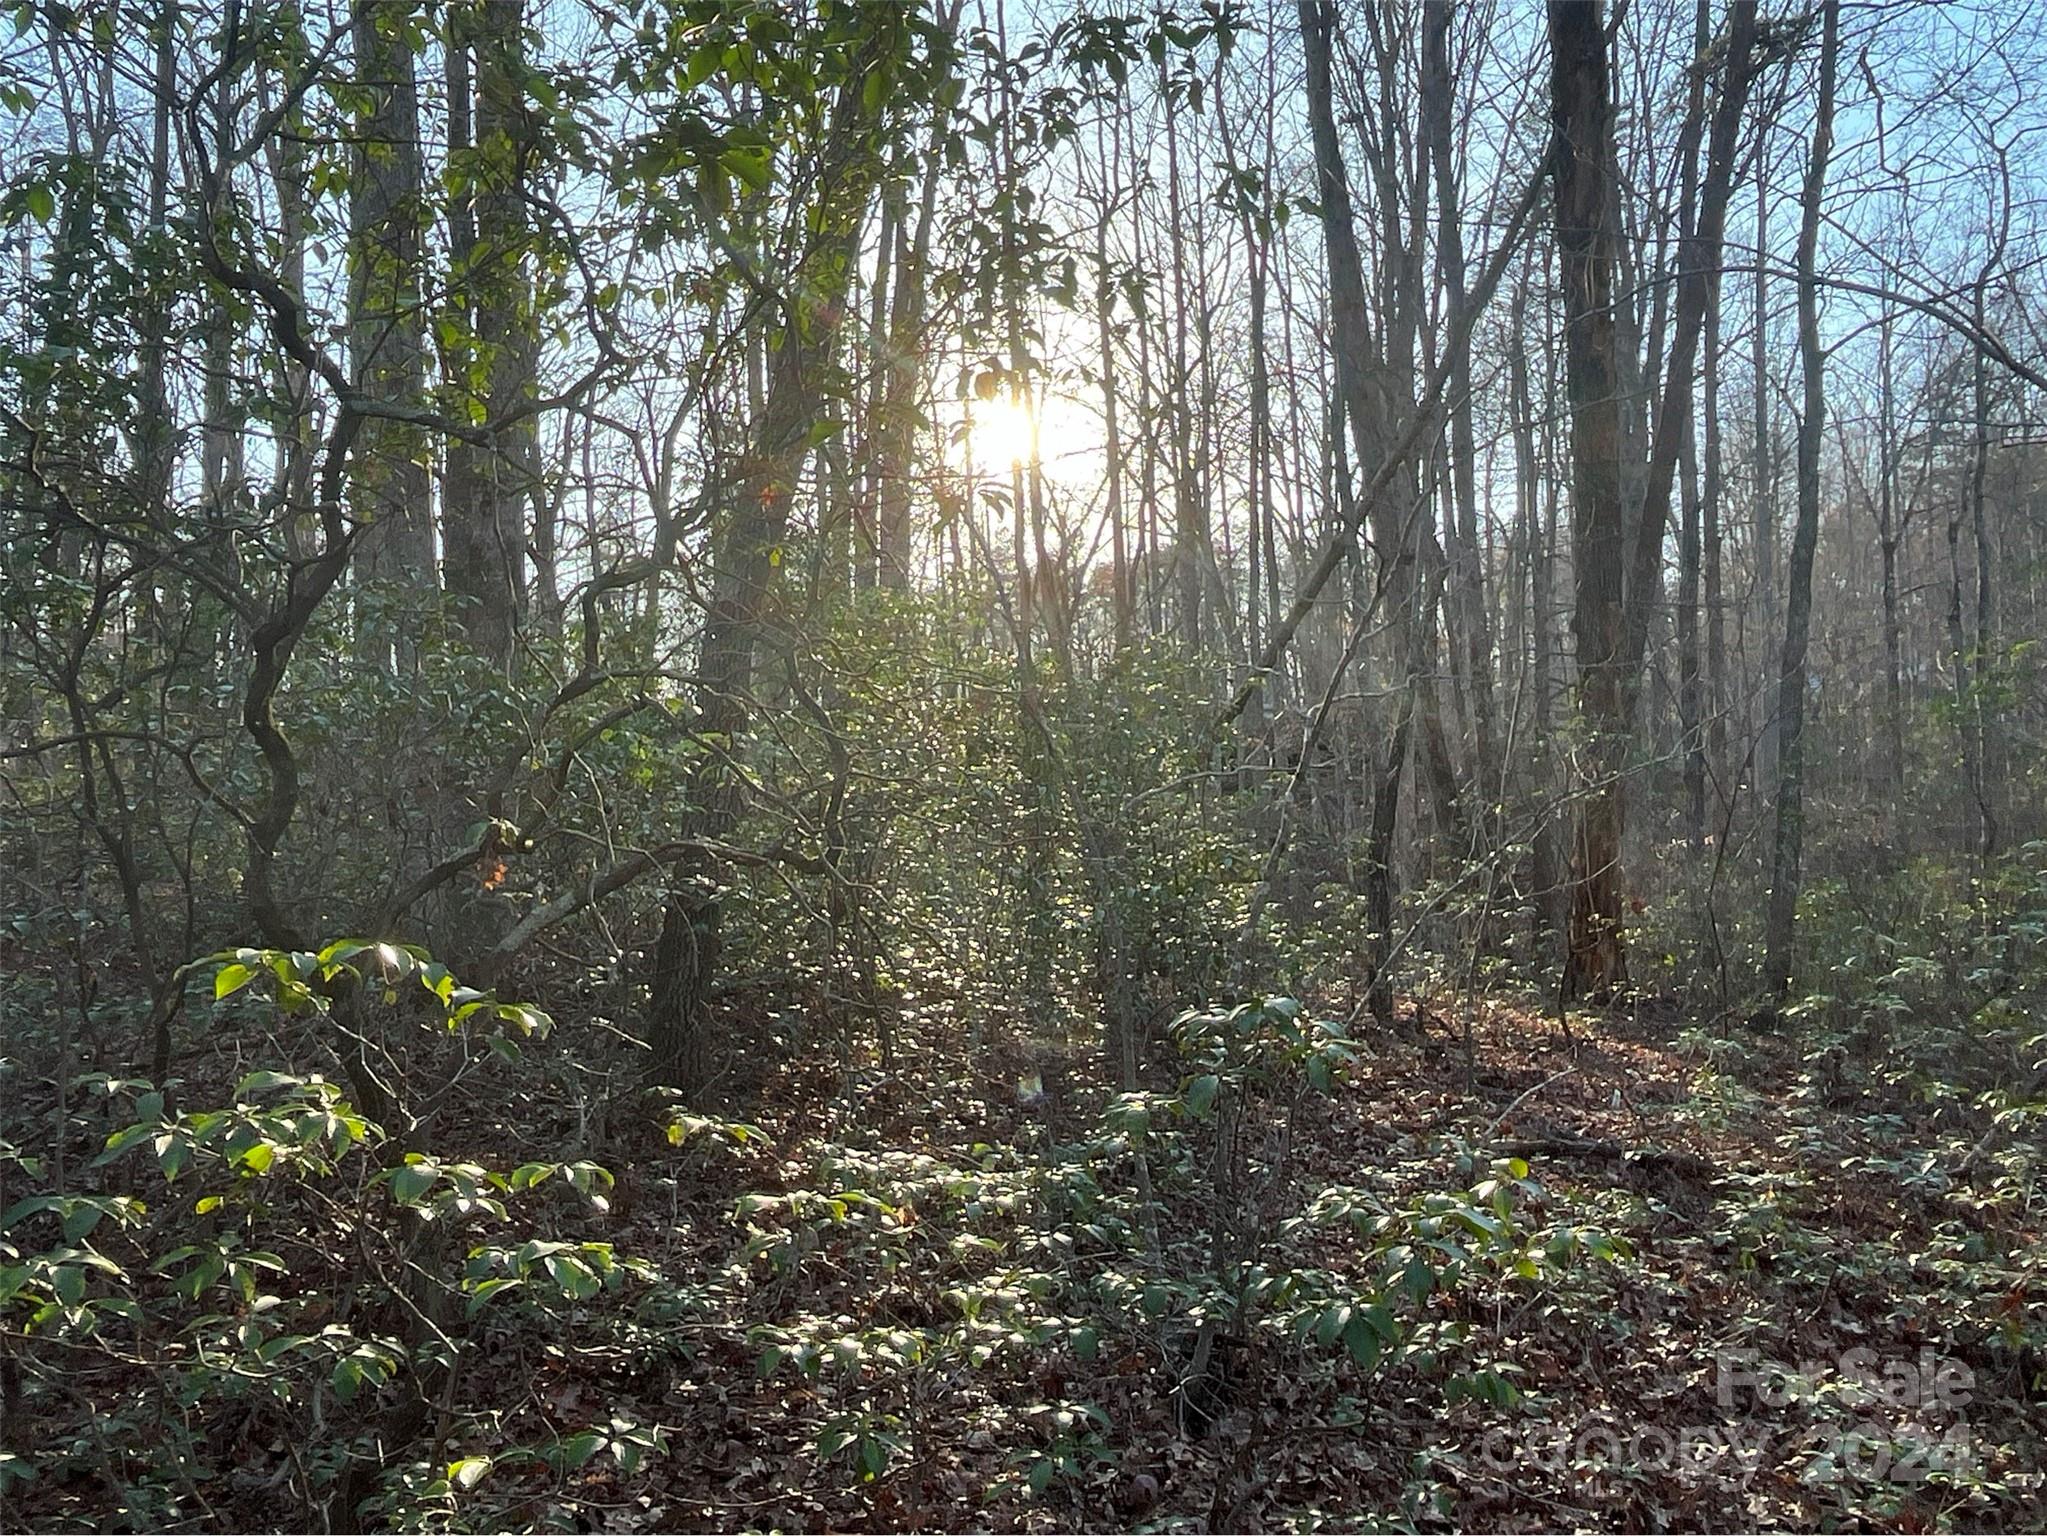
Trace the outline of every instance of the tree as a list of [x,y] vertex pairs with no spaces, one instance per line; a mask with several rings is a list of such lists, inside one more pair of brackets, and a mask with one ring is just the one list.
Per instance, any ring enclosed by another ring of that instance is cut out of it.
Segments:
[[[809,156],[815,191],[794,232],[801,250],[788,284],[776,293],[781,323],[761,409],[733,474],[714,538],[709,606],[699,649],[692,734],[705,747],[689,791],[652,966],[651,1075],[690,1094],[703,1088],[707,1070],[705,999],[721,953],[721,906],[711,874],[718,844],[736,823],[743,804],[744,780],[730,771],[726,755],[748,726],[755,668],[783,563],[790,508],[804,461],[816,443],[822,406],[839,392],[829,378],[854,266],[856,242],[880,178],[881,105],[867,84],[872,70],[908,68],[909,18],[899,16],[892,26],[858,30],[856,46],[833,85],[814,140],[795,147]],[[827,28],[820,46],[843,47],[850,39]]]
[[1613,128],[1603,4],[1551,0],[1548,13],[1551,46],[1556,236],[1565,293],[1565,378],[1570,417],[1574,601],[1572,626],[1577,649],[1580,779],[1583,790],[1574,825],[1567,970],[1574,986],[1587,995],[1609,993],[1627,978],[1622,947],[1623,899],[1620,858],[1624,811],[1622,775],[1630,732],[1621,681],[1624,634],[1624,533],[1620,475],[1621,429],[1613,318],[1614,254],[1608,207]]
[[1811,622],[1812,582],[1820,514],[1820,458],[1825,422],[1825,356],[1819,335],[1817,249],[1832,142],[1839,40],[1839,0],[1823,0],[1818,92],[1811,147],[1803,186],[1798,253],[1798,331],[1805,392],[1797,442],[1798,510],[1787,577],[1785,633],[1778,697],[1778,771],[1772,875],[1766,925],[1763,982],[1766,993],[1779,998],[1787,991],[1791,974],[1793,931],[1802,877],[1806,695],[1809,687],[1807,656]]
[[501,669],[510,667],[517,630],[527,608],[529,529],[542,590],[542,615],[551,624],[558,616],[552,521],[538,487],[538,355],[528,207],[538,147],[528,100],[523,0],[483,0],[450,9],[446,40],[450,178],[467,192],[456,196],[449,212],[452,307],[446,351],[456,402],[470,421],[489,430],[483,443],[450,442],[443,488],[443,535],[447,589],[470,642]]
[[[361,530],[355,570],[362,581],[436,585],[426,437],[406,416],[425,405],[426,365],[421,141],[414,42],[417,22],[410,5],[354,0],[350,24],[355,81],[360,93],[349,215],[349,347],[354,386],[389,412],[363,424],[351,471],[351,515]],[[365,659],[374,663],[411,654],[418,609],[393,599],[387,608],[381,598],[361,622]]]

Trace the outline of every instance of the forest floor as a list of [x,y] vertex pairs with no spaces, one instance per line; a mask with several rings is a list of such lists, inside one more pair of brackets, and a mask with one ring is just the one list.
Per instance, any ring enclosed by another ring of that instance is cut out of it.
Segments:
[[[1198,1434],[1174,1411],[1171,1357],[1142,1313],[1091,1361],[1043,1348],[973,1373],[928,1368],[906,1398],[885,1469],[870,1480],[818,1450],[845,1398],[783,1370],[761,1377],[753,1347],[718,1329],[642,1411],[669,1424],[674,1454],[619,1491],[605,1527],[1119,1529],[2039,1529],[2046,1525],[2047,1363],[2037,1353],[2047,1268],[2038,1192],[2022,1203],[1981,1172],[1979,1119],[1840,1047],[1813,1053],[1787,1036],[1691,1029],[1669,1009],[1573,1016],[1568,1039],[1555,1020],[1489,1005],[1463,1026],[1428,1017],[1420,1033],[1374,1044],[1331,1096],[1306,1100],[1293,1131],[1289,1181],[1298,1197],[1328,1184],[1369,1184],[1389,1204],[1452,1184],[1450,1142],[1524,1155],[1539,1189],[1523,1221],[1607,1233],[1624,1251],[1529,1282],[1508,1277],[1429,1297],[1436,1329],[1367,1372],[1282,1338],[1244,1347]],[[998,1139],[1030,1140],[1032,1108],[1014,1108],[1020,1063],[992,1061],[978,1084],[890,1081],[860,1114],[876,1142],[967,1165]],[[847,1258],[839,1279],[784,1307],[844,1305],[864,1319],[928,1319],[914,1265],[873,1271]],[[768,1081],[756,1118],[785,1150],[827,1131],[789,1108],[831,1097],[830,1075],[810,1066]],[[1016,1443],[1034,1422],[1047,1457],[1076,1447],[1044,1410],[1078,1399],[1103,1416],[1037,1497],[1027,1494]],[[731,1248],[731,1192],[763,1185],[757,1164],[727,1188],[714,1178],[692,1190],[705,1263]],[[797,1158],[782,1165],[792,1186],[814,1177]]]
[[[620,1173],[614,1202],[569,1218],[646,1266],[637,1279],[571,1305],[493,1307],[471,1324],[460,1426],[416,1443],[417,1467],[484,1456],[487,1476],[364,1513],[408,1528],[1361,1530],[2040,1529],[2047,1526],[2046,1237],[2030,1147],[1998,1139],[1979,1105],[1880,1048],[1690,1022],[1667,1006],[1554,1019],[1491,1002],[1468,1011],[1439,1004],[1388,1038],[1360,1029],[1354,1069],[1238,1134],[1281,1156],[1237,1211],[1214,1212],[1212,1120],[1155,1139],[1150,1175],[1102,1136],[1104,1063],[1050,1041],[1028,1050],[956,1038],[930,1018],[890,1075],[769,1040],[777,1015],[733,1024],[727,1050],[766,1067],[733,1109],[766,1135],[737,1145],[713,1127],[675,1147],[646,1116],[596,1137],[537,1056],[436,1124],[435,1152],[500,1167],[585,1144]],[[1508,1156],[1529,1164],[1512,1216],[1517,1235],[1577,1256],[1524,1271],[1471,1254],[1449,1281],[1406,1301],[1398,1338],[1364,1339],[1355,1327],[1247,1326],[1216,1344],[1198,1401],[1182,1390],[1210,1228],[1255,1232],[1258,1263],[1341,1292],[1370,1282],[1366,1244],[1351,1229],[1277,1222],[1330,1186],[1357,1186],[1377,1211],[1419,1211]],[[144,1524],[260,1529],[308,1522],[290,1484],[301,1447],[261,1405],[183,1412],[218,1460]],[[72,1409],[109,1414],[124,1368],[90,1385],[35,1408],[38,1443],[96,1446],[17,1491],[9,1518],[45,1529],[124,1528],[140,1517],[106,1503],[105,1436]],[[309,1316],[356,1279],[345,1268],[292,1275],[285,1306]],[[1158,1211],[1146,1261],[1113,1211]],[[1185,1088],[1159,1052],[1160,1095]]]

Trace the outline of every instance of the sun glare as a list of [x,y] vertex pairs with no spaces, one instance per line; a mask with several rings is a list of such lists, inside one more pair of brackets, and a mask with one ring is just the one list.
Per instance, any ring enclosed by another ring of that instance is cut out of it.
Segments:
[[1026,402],[1000,395],[994,400],[975,402],[970,427],[976,462],[989,469],[1006,468],[1015,464],[1027,464],[1033,459],[1033,414]]

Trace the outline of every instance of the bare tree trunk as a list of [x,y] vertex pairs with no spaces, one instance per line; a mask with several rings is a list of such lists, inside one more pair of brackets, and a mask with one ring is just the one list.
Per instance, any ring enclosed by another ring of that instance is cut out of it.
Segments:
[[1703,728],[1703,697],[1699,635],[1699,596],[1702,547],[1701,506],[1693,422],[1689,415],[1679,424],[1686,440],[1680,447],[1681,504],[1680,571],[1676,619],[1679,654],[1678,713],[1684,784],[1684,815],[1687,843],[1695,852],[1704,849],[1708,767]]
[[[1968,491],[1976,570],[1976,611],[1975,656],[1979,685],[1993,662],[1993,592],[1991,572],[1992,552],[1986,517],[1986,484],[1990,453],[1990,412],[1987,355],[1979,341],[1972,357],[1972,396],[1974,435]],[[1993,751],[1985,691],[1980,685],[1969,701],[1964,720],[1974,739],[1970,753],[1971,783],[1977,818],[1977,854],[1987,864],[1997,850],[1999,831],[1992,790],[1990,761]],[[2001,234],[1991,260],[1985,264],[1974,289],[1974,318],[1978,337],[1987,332],[1986,296],[1990,275],[2004,242]]]
[[[1666,375],[1630,549],[1622,435],[1602,401],[1617,385],[1612,289],[1612,119],[1607,54],[1597,7],[1552,0],[1550,13],[1553,60],[1553,111],[1560,141],[1557,180],[1559,246],[1565,257],[1568,375],[1573,417],[1574,509],[1580,709],[1587,731],[1583,800],[1579,817],[1569,972],[1573,985],[1593,995],[1605,995],[1626,978],[1621,936],[1621,847],[1625,824],[1625,772],[1646,649],[1660,586],[1671,494],[1692,408],[1693,369],[1708,307],[1710,271],[1718,264],[1756,29],[1754,0],[1735,3],[1695,222],[1686,220]],[[1693,154],[1703,125],[1695,114],[1687,121],[1685,154]],[[1606,459],[1611,456],[1616,514],[1608,527]],[[1621,604],[1621,636],[1609,643],[1610,603]],[[1625,578],[1606,569],[1609,560],[1626,562]]]
[[[1111,532],[1113,573],[1112,620],[1115,645],[1119,651],[1130,643],[1133,617],[1130,568],[1123,494],[1123,455],[1111,311],[1115,295],[1107,251],[1107,237],[1112,215],[1112,166],[1103,156],[1104,182],[1101,215],[1096,225],[1095,257],[1097,274],[1096,310],[1104,417],[1106,473],[1106,518]],[[1100,121],[1097,125],[1098,150],[1100,141]]]
[[[1680,478],[1680,571],[1676,621],[1679,655],[1678,713],[1685,793],[1684,811],[1687,842],[1694,852],[1704,849],[1707,765],[1702,723],[1702,696],[1698,614],[1702,537],[1698,458],[1693,412],[1687,408],[1679,422],[1678,474]],[[1703,62],[1712,39],[1711,0],[1698,0],[1694,32],[1695,66],[1692,70],[1687,109],[1687,136],[1681,173],[1681,251],[1691,243],[1697,210],[1698,126],[1704,120],[1705,74]],[[1708,275],[1707,317],[1712,307]]]
[[[1256,658],[1262,651],[1260,613],[1261,589],[1271,517],[1274,441],[1272,426],[1270,380],[1265,341],[1271,253],[1269,201],[1256,207],[1250,194],[1237,185],[1233,195],[1249,271],[1250,375],[1249,461],[1247,466],[1248,542],[1248,590],[1246,596],[1246,655]],[[1217,116],[1232,178],[1239,174],[1236,146],[1229,116],[1219,103]],[[1262,174],[1255,179],[1259,198],[1269,198],[1268,180]]]
[[[1360,471],[1369,475],[1384,463],[1393,445],[1394,386],[1372,334],[1348,181],[1336,132],[1331,50],[1336,17],[1332,0],[1298,0],[1307,64],[1308,104],[1329,275],[1331,344],[1335,367],[1337,405],[1346,420]],[[1392,617],[1394,671],[1400,692],[1397,713],[1373,777],[1373,806],[1367,855],[1367,954],[1372,976],[1367,998],[1376,1019],[1391,1020],[1392,862],[1402,775],[1414,716],[1419,567],[1414,549],[1419,510],[1405,502],[1397,486],[1408,477],[1397,476],[1364,511],[1379,549]]]
[[1621,416],[1615,364],[1614,256],[1608,207],[1613,128],[1603,2],[1549,0],[1556,224],[1565,296],[1566,383],[1571,412],[1574,614],[1583,759],[1573,847],[1567,979],[1574,992],[1590,996],[1608,995],[1625,981],[1620,856],[1624,817],[1621,777],[1629,734],[1622,689],[1624,522],[1621,487]]
[[1776,830],[1771,891],[1766,919],[1764,985],[1769,996],[1781,998],[1789,988],[1796,907],[1800,891],[1803,823],[1804,719],[1812,576],[1819,520],[1820,462],[1825,409],[1824,358],[1818,332],[1816,254],[1826,175],[1831,152],[1839,29],[1839,0],[1824,0],[1818,99],[1811,152],[1804,184],[1798,252],[1798,329],[1804,380],[1804,407],[1797,440],[1798,510],[1787,582],[1786,634],[1779,683],[1779,738]]
[[1166,101],[1167,188],[1173,295],[1173,371],[1168,405],[1172,435],[1175,530],[1173,568],[1177,575],[1180,642],[1190,654],[1198,650],[1204,576],[1202,555],[1205,544],[1204,509],[1199,502],[1193,456],[1190,386],[1192,371],[1188,354],[1187,317],[1190,301],[1186,266],[1180,174],[1180,141],[1176,96],[1164,78],[1162,64],[1160,86]]
[[[932,124],[919,196],[915,230],[900,245],[889,315],[885,383],[880,425],[882,444],[878,462],[877,561],[881,586],[896,590],[908,588],[912,558],[911,493],[910,469],[926,322],[927,276],[942,162],[941,143],[946,124],[941,112]],[[943,17],[948,37],[956,29],[964,0],[952,0]]]
[[[1451,353],[1449,459],[1455,515],[1451,525],[1452,602],[1470,705],[1472,766],[1479,807],[1490,807],[1500,795],[1490,637],[1478,536],[1476,481],[1476,450],[1469,347],[1458,347]],[[1455,171],[1452,136],[1454,90],[1447,42],[1454,9],[1449,0],[1428,0],[1423,35],[1421,110],[1433,172],[1438,218],[1438,263],[1445,290],[1446,328],[1453,337],[1461,331],[1468,302],[1458,178]]]
[[1883,785],[1886,823],[1894,825],[1904,799],[1904,729],[1898,563],[1901,534],[1897,501],[1899,471],[1893,349],[1893,316],[1887,307],[1881,318],[1879,337],[1879,475],[1878,504],[1879,544],[1882,567],[1882,614],[1885,661],[1883,737]]
[[911,562],[911,454],[916,423],[915,404],[924,347],[925,269],[934,215],[939,166],[935,149],[928,157],[920,191],[915,229],[898,228],[882,368],[875,475],[874,574],[882,588],[900,591],[908,588]]
[[[1673,481],[1688,434],[1684,424],[1691,418],[1697,352],[1709,304],[1711,274],[1719,265],[1738,146],[1740,120],[1752,78],[1751,60],[1756,33],[1755,0],[1736,0],[1731,9],[1729,39],[1722,67],[1722,88],[1714,111],[1706,167],[1695,213],[1688,209],[1680,248],[1676,306],[1665,380],[1657,413],[1657,428],[1643,487],[1643,498],[1627,579],[1627,628],[1621,684],[1631,723],[1660,582]],[[1695,118],[1686,131],[1695,144],[1701,126]]]
[[[882,193],[872,278],[867,295],[867,315],[861,350],[864,399],[859,403],[861,441],[858,473],[846,496],[848,545],[846,553],[853,590],[866,592],[878,586],[881,566],[880,511],[887,430],[885,408],[893,347],[896,339],[888,323],[898,264],[907,259],[907,209],[901,183],[891,180]],[[827,568],[835,557],[829,538],[822,540]]]
[[1703,396],[1703,485],[1701,503],[1702,542],[1701,559],[1706,632],[1704,707],[1706,711],[1705,747],[1708,776],[1713,784],[1716,803],[1722,813],[1733,792],[1726,731],[1729,696],[1726,650],[1723,552],[1724,450],[1720,411],[1721,305],[1721,276],[1716,270],[1711,279],[1703,345],[1701,384]]
[[[1765,183],[1766,161],[1761,145],[1756,150],[1757,186],[1753,352],[1752,537],[1759,633],[1756,638],[1758,654],[1768,656],[1777,615],[1775,477],[1772,412],[1770,405],[1766,271],[1769,194]],[[1757,794],[1775,780],[1778,726],[1767,688],[1763,690],[1763,715],[1757,726]]]
[[1538,818],[1530,844],[1529,881],[1536,940],[1563,938],[1554,896],[1558,883],[1554,817],[1544,806],[1551,789],[1549,772],[1553,727],[1554,668],[1550,642],[1555,522],[1553,488],[1546,519],[1542,507],[1544,485],[1528,371],[1525,324],[1529,284],[1525,278],[1516,290],[1509,346],[1509,410],[1515,450],[1516,521],[1526,573],[1516,571],[1516,590],[1526,592],[1529,672],[1536,780],[1530,798]]

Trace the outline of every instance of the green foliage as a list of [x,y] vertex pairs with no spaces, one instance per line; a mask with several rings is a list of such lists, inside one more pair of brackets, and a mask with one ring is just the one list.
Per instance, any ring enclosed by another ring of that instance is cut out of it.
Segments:
[[[1304,1190],[1293,1171],[1234,1154],[1307,1095],[1330,1093],[1353,1053],[1339,1029],[1311,1018],[1295,999],[1275,998],[1230,1009],[1185,1013],[1174,1028],[1186,1069],[1176,1092],[1120,1095],[1081,1139],[1027,1149],[982,1144],[964,1158],[816,1143],[785,1169],[786,1188],[744,1196],[737,1213],[748,1235],[734,1262],[751,1295],[742,1305],[768,1314],[748,1334],[761,1377],[790,1376],[823,1395],[814,1451],[860,1486],[884,1482],[934,1424],[966,1416],[1002,1446],[1013,1476],[990,1495],[1047,1498],[1115,1459],[1119,1425],[1104,1400],[1053,1393],[1020,1409],[983,1401],[984,1384],[1034,1372],[1041,1382],[1082,1382],[1112,1361],[1169,1360],[1212,1331],[1227,1335],[1236,1372],[1261,1356],[1300,1357],[1350,1391],[1402,1360],[1455,1348],[1459,1332],[1432,1319],[1433,1302],[1479,1285],[1543,1282],[1581,1257],[1618,1258],[1626,1246],[1589,1227],[1522,1228],[1517,1203],[1541,1197],[1524,1162],[1503,1158],[1474,1183],[1395,1202],[1362,1185]],[[1217,1355],[1214,1379],[1169,1373],[1154,1383],[1195,1427],[1248,1405],[1232,1398]],[[1247,1235],[1217,1213],[1259,1180],[1267,1219]],[[1513,1395],[1497,1372],[1478,1372],[1455,1391],[1503,1406]],[[1310,1260],[1331,1253],[1332,1234],[1347,1238],[1342,1269]]]
[[[203,1485],[222,1476],[219,1426],[239,1415],[261,1415],[294,1444],[287,1488],[306,1523],[340,1499],[362,1501],[396,1526],[494,1523],[492,1497],[520,1497],[568,1477],[602,1447],[630,1474],[664,1437],[620,1419],[535,1446],[506,1443],[509,1425],[489,1388],[484,1358],[503,1338],[605,1338],[588,1305],[655,1280],[647,1266],[573,1230],[604,1211],[612,1175],[592,1162],[528,1162],[504,1172],[477,1161],[399,1147],[323,1076],[264,1069],[245,1074],[223,1106],[175,1110],[152,1084],[94,1076],[81,1081],[118,1121],[87,1171],[99,1188],[47,1187],[0,1212],[0,1327],[22,1364],[31,1402],[89,1381],[97,1422],[85,1440],[57,1439],[9,1460],[10,1480],[60,1488],[81,1464],[115,1483],[134,1519],[169,1525],[204,1513]],[[466,990],[426,955],[399,946],[342,940],[312,954],[245,949],[214,956],[216,996],[229,1000],[261,980],[284,1009],[328,1010],[337,983],[415,987],[457,1029],[481,1016],[529,1033],[545,1028],[545,1015]],[[422,1393],[442,1405],[443,1426],[431,1443],[402,1428]],[[52,1164],[7,1148],[13,1176],[48,1186]],[[403,1458],[458,1444],[475,1449],[423,1468]]]

